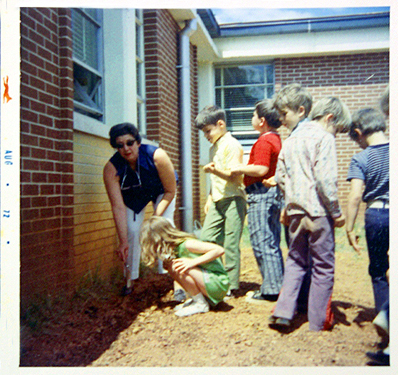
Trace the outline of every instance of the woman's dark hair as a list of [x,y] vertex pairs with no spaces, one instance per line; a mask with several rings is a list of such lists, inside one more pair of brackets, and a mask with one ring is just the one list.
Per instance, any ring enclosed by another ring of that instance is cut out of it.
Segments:
[[110,139],[110,143],[113,148],[116,148],[116,138],[123,135],[130,134],[136,139],[138,144],[142,143],[141,142],[141,137],[139,133],[137,128],[132,124],[127,122],[115,125],[110,129],[109,133]]

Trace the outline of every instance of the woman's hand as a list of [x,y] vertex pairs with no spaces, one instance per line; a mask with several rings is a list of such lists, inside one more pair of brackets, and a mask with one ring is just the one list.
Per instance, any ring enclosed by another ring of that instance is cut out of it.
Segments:
[[115,251],[116,253],[119,257],[122,262],[125,263],[127,262],[128,255],[129,245],[128,243],[120,243],[116,251]]
[[196,266],[195,261],[195,260],[187,258],[177,258],[179,259],[174,259],[172,262],[172,267],[175,272],[180,273],[184,273],[193,268]]

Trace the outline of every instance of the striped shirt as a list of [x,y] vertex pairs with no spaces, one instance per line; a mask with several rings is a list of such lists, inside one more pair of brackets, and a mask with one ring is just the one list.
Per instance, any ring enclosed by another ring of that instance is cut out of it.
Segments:
[[342,212],[338,201],[337,178],[337,160],[334,137],[326,131],[316,122],[305,119],[295,128],[283,144],[278,160],[275,179],[285,196],[285,203],[288,215],[305,214],[312,217],[331,216],[335,218],[341,216]]
[[365,189],[362,198],[364,202],[368,202],[372,200],[384,200],[389,201],[389,143],[379,144],[380,145],[369,146],[361,152],[353,156],[350,165],[348,173],[347,180],[358,179],[363,180],[365,184]]

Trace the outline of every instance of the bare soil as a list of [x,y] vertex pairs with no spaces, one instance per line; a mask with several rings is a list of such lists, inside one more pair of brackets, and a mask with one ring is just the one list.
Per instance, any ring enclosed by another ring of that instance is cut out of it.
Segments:
[[371,322],[375,317],[370,279],[367,272],[368,258],[365,250],[360,257],[351,250],[344,249],[336,252],[336,275],[332,307],[335,317],[335,325],[331,331],[310,332],[306,315],[297,315],[292,328],[284,332],[271,329],[266,322],[276,304],[270,301],[262,305],[249,304],[244,297],[248,291],[259,289],[261,278],[251,248],[242,248],[241,288],[237,297],[221,303],[208,313],[179,318],[174,315],[173,308],[177,303],[173,301],[172,282],[168,275],[158,275],[148,271],[138,282],[132,295],[123,298],[118,295],[121,281],[110,287],[99,285],[75,296],[71,301],[54,303],[41,311],[42,321],[34,320],[34,312],[25,313],[21,323],[21,366],[61,366],[196,367],[223,366],[227,367],[246,366],[366,366],[368,362],[365,352],[377,350],[381,340]]

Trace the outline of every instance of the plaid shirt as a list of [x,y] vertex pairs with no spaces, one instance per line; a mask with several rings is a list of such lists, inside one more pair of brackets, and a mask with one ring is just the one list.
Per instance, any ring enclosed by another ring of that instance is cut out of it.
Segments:
[[297,126],[286,140],[279,155],[275,178],[285,197],[285,203],[288,215],[301,214],[306,214],[312,217],[330,216],[337,219],[342,213],[338,200],[337,179],[337,161],[334,136],[323,129],[317,122],[311,122],[306,119]]

